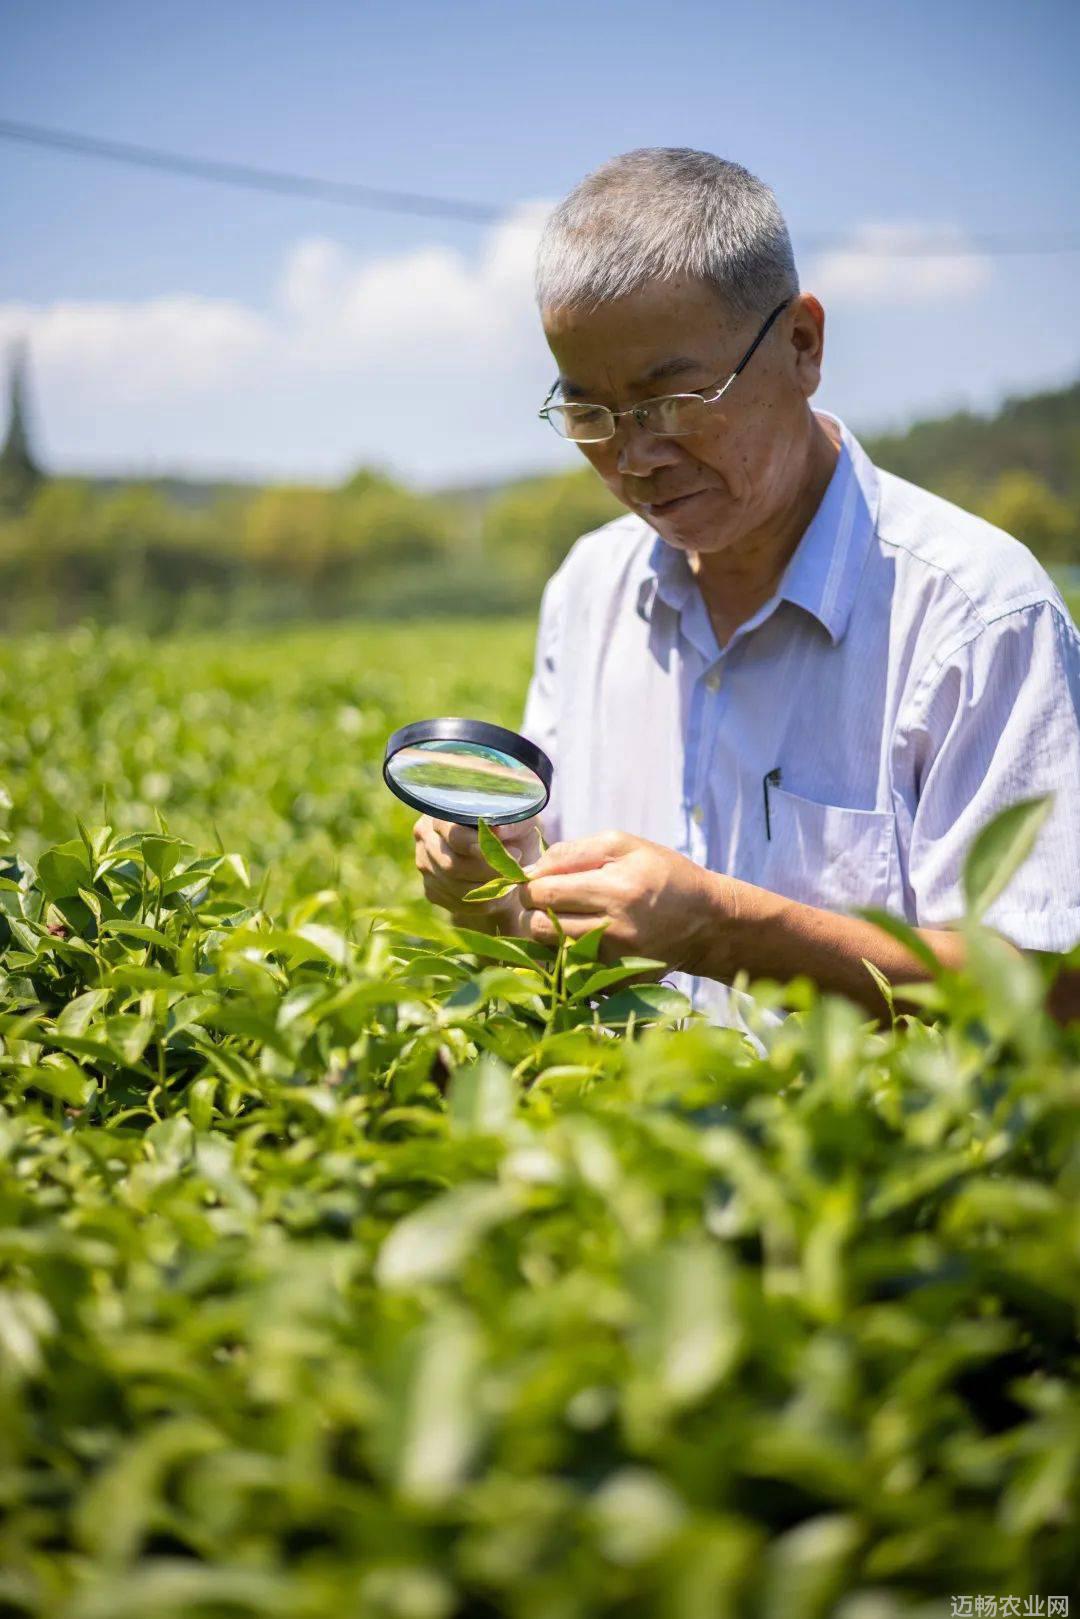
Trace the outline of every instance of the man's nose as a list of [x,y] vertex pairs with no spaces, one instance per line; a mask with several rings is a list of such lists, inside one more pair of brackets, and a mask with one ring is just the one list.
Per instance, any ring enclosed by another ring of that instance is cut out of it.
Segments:
[[639,426],[633,416],[628,415],[620,418],[616,428],[619,441],[617,468],[620,474],[645,477],[662,467],[674,464],[678,458],[678,449],[672,440],[657,436],[647,429]]

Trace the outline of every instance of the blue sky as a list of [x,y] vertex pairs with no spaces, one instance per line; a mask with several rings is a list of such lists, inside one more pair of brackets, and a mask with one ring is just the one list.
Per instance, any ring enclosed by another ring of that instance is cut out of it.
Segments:
[[828,312],[826,378],[817,401],[863,432],[958,406],[993,407],[1005,394],[1064,383],[1080,373],[1080,255],[896,257],[897,245],[962,245],[985,234],[1023,240],[1080,239],[1080,113],[1075,86],[1080,10],[1071,0],[909,0],[902,5],[842,0],[816,8],[780,0],[730,6],[718,0],[546,0],[545,5],[415,0],[216,1],[7,0],[0,74],[0,116],[221,159],[480,201],[511,209],[510,222],[495,229],[246,192],[0,142],[7,250],[0,260],[0,339],[26,333],[32,353],[32,397],[42,451],[53,468],[333,479],[368,461],[420,482],[458,481],[576,463],[534,413],[553,369],[529,297],[530,256],[542,210],[606,157],[637,145],[696,145],[743,163],[773,186],[791,227],[804,288],[820,294]]

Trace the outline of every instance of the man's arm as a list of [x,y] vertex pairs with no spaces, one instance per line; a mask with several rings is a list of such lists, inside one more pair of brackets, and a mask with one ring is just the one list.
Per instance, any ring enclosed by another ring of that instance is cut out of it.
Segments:
[[[884,999],[862,961],[865,956],[892,985],[926,981],[931,973],[905,946],[871,922],[803,903],[703,867],[672,849],[613,829],[588,838],[555,844],[527,870],[529,880],[517,890],[525,912],[513,922],[513,931],[551,944],[557,935],[547,911],[554,912],[565,932],[574,938],[602,923],[606,929],[600,959],[611,962],[625,955],[648,956],[676,970],[731,983],[738,971],[783,982],[802,975],[826,990],[845,994],[880,1018],[886,1013]],[[946,968],[958,969],[965,962],[964,936],[952,928],[914,928]],[[1064,1021],[1075,1014],[1080,974],[1070,973],[1048,1002],[1053,1015]]]
[[[713,945],[700,966],[702,975],[730,982],[741,967],[753,978],[770,978],[783,982],[803,974],[824,990],[844,994],[880,1018],[886,1011],[884,999],[863,961],[871,961],[890,984],[927,982],[931,976],[927,968],[898,941],[869,921],[800,903],[755,886],[717,876],[714,902]],[[944,966],[958,971],[965,963],[966,949],[963,935],[949,928],[914,928]],[[1080,1015],[1080,972],[1062,972],[1048,1000],[1048,1010],[1062,1024]],[[896,1006],[902,1011],[906,1003],[898,996]]]
[[[885,1010],[883,998],[862,960],[870,960],[890,983],[927,981],[930,972],[897,940],[866,920],[801,903],[745,882],[732,884],[720,876],[717,887],[713,947],[700,967],[701,974],[730,983],[740,969],[754,978],[770,978],[783,982],[801,975],[809,978],[823,990],[844,994],[877,1015]],[[915,929],[947,968],[962,967],[965,951],[962,936],[947,929]]]

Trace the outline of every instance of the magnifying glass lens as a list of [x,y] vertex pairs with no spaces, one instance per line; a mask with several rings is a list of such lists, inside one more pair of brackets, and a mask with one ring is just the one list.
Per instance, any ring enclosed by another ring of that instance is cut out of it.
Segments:
[[383,774],[389,788],[409,804],[435,816],[474,826],[481,817],[493,825],[527,819],[541,811],[548,799],[552,767],[543,752],[514,732],[479,721],[445,719],[417,723],[395,733],[388,743]]

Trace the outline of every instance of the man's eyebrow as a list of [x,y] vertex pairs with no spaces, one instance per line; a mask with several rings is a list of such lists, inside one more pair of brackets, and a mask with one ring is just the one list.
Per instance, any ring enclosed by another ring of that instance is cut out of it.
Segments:
[[646,385],[691,371],[705,369],[705,362],[689,357],[673,357],[654,366],[639,379],[639,385]]
[[[691,371],[700,371],[706,369],[705,362],[690,357],[676,356],[661,362],[647,371],[630,386],[634,388],[645,387]],[[569,379],[560,378],[559,388],[564,399],[588,399],[589,391]]]

